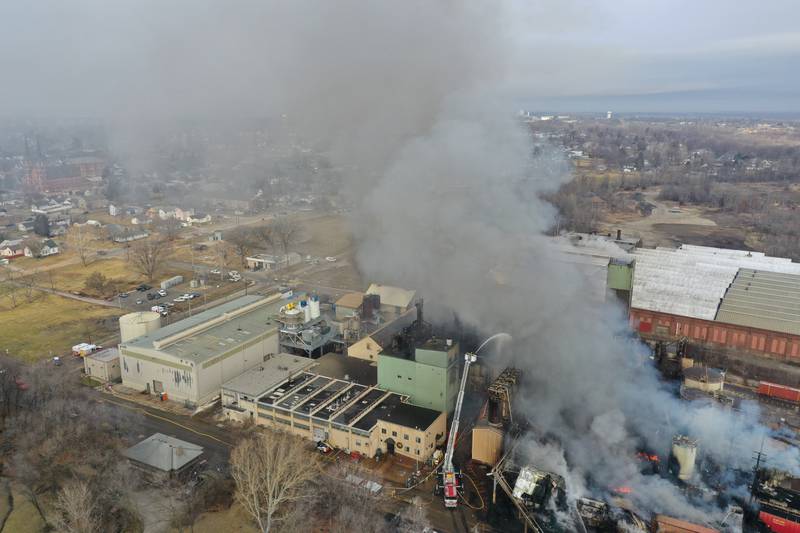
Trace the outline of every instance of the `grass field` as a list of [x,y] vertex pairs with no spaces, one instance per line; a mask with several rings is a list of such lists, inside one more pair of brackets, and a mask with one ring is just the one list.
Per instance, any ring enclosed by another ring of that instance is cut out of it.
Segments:
[[45,523],[35,506],[18,490],[12,487],[12,493],[14,505],[12,510],[2,529],[2,533],[38,533],[44,531],[45,527]]
[[0,296],[0,350],[27,361],[39,360],[54,355],[69,355],[72,346],[80,342],[99,341],[116,333],[118,329],[117,317],[121,314],[119,310],[107,307],[102,307],[40,292],[35,293],[35,301],[28,303],[23,292],[19,289],[17,296],[18,306],[12,309],[7,293]]
[[[123,258],[107,258],[93,261],[85,267],[80,263],[68,265],[45,272],[36,275],[37,285],[49,288],[53,286],[60,291],[80,293],[90,296],[98,297],[102,296],[85,288],[85,280],[94,272],[102,273],[107,278],[118,282],[119,290],[124,291],[131,290],[145,279],[133,269],[131,264]],[[189,275],[187,271],[170,268],[162,271],[156,279],[162,279],[176,275]]]
[[[236,503],[227,510],[209,513],[204,513],[199,517],[192,530],[195,533],[217,533],[221,531],[236,533],[258,533],[258,528],[252,524],[251,520],[244,510]],[[181,530],[175,529],[174,532],[177,533]]]

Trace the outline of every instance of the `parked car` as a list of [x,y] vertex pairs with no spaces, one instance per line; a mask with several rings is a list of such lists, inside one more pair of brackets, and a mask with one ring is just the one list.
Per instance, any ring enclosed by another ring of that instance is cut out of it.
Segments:
[[136,302],[137,305],[142,305],[144,303],[142,299],[137,299]]
[[153,293],[147,293],[146,297],[148,301],[149,300],[152,300],[156,298],[156,295]]
[[167,291],[164,289],[159,289],[158,292],[159,295],[163,297],[166,296],[167,296]]
[[326,261],[331,262],[336,262],[337,260],[337,258],[332,256],[329,256],[325,258]]
[[126,292],[122,292],[124,293],[120,293],[119,296],[121,298],[126,298],[130,295]]
[[191,295],[192,298],[197,298],[202,296],[202,294],[198,292],[195,292],[191,293]]
[[326,454],[330,453],[332,451],[332,447],[323,441],[318,441],[316,444],[316,449],[321,452],[321,453]]
[[146,284],[142,284],[138,286],[136,290],[140,292],[144,292],[150,290],[152,287]]
[[168,308],[174,307],[175,304],[171,302],[165,302],[164,305]]
[[209,270],[209,274],[216,275],[222,274],[221,273],[220,269],[215,269],[217,268]]

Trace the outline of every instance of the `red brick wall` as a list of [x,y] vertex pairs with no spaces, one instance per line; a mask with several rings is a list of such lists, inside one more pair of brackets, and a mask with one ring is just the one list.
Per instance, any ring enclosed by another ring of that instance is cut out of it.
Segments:
[[800,359],[800,336],[787,334],[711,321],[631,308],[630,313],[630,324],[642,337],[672,339],[686,337],[692,342],[718,347],[750,352],[761,356],[798,363]]

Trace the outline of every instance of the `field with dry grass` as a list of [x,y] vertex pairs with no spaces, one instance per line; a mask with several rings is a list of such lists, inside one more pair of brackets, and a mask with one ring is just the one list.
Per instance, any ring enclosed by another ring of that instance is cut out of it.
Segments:
[[[117,317],[122,314],[121,310],[108,307],[103,307],[37,291],[32,294],[32,301],[29,302],[23,289],[11,289],[5,286],[0,293],[0,350],[18,358],[28,361],[36,361],[54,355],[68,355],[72,346],[80,342],[98,342],[115,335],[118,330]],[[11,290],[16,290],[17,307],[12,306]]]

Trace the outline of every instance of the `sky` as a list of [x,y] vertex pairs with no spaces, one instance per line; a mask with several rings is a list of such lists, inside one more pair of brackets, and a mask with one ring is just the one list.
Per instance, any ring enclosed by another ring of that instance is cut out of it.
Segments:
[[[800,113],[800,32],[795,25],[800,15],[800,3],[792,0],[753,1],[619,0],[610,1],[547,0],[534,2],[510,1],[514,15],[505,23],[508,67],[503,74],[508,107],[556,111],[683,112]],[[122,115],[141,112],[195,114],[219,105],[218,112],[260,110],[275,76],[285,75],[288,66],[277,61],[282,43],[290,41],[294,27],[282,24],[287,3],[258,1],[224,2],[220,1],[88,0],[5,0],[0,3],[0,115]],[[473,44],[476,55],[481,53],[482,39],[477,36]],[[359,18],[357,5],[341,17]],[[205,97],[213,93],[215,103]]]

